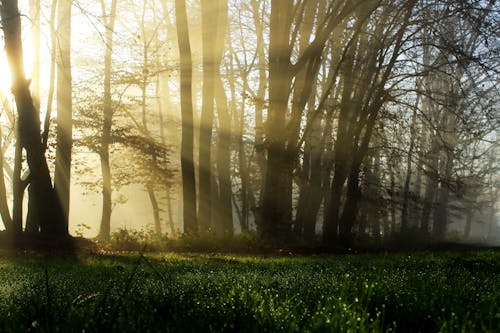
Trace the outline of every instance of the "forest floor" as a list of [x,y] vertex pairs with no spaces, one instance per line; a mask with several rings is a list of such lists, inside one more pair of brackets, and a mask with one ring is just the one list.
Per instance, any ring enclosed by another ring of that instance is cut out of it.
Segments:
[[4,252],[0,254],[0,331],[15,332],[184,332],[255,332],[272,331],[295,332],[299,331],[322,332],[500,332],[500,251],[483,251],[338,255],[312,255],[308,256],[175,254],[170,253],[142,254],[93,253],[66,255]]

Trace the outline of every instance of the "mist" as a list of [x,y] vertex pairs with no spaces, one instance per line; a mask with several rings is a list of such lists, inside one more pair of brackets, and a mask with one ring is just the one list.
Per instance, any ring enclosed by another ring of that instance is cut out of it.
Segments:
[[0,64],[2,167],[0,187],[0,209],[6,230],[68,234],[109,241],[118,230],[142,230],[176,239],[184,234],[207,238],[247,233],[275,244],[301,244],[344,248],[430,242],[460,242],[500,245],[499,190],[500,119],[498,6],[497,2],[407,1],[196,1],[80,1],[59,0],[21,3],[19,27],[2,18],[4,32],[19,29],[20,40],[4,38],[5,48]]

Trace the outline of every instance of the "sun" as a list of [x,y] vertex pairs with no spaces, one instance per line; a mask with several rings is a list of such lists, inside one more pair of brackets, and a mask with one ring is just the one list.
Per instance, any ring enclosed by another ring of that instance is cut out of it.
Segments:
[[[5,95],[10,91],[11,83],[12,85],[10,69],[8,63],[7,57],[5,51],[2,46],[3,51],[1,52],[0,63],[0,88]],[[28,33],[28,38],[23,38],[23,57],[25,72],[28,79],[32,76],[33,60],[33,48],[31,42],[31,37]]]

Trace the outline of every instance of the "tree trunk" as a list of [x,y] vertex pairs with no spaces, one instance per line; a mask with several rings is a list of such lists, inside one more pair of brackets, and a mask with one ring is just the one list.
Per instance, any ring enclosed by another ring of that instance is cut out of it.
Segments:
[[291,0],[273,1],[271,3],[271,18],[269,52],[269,107],[266,131],[267,164],[262,196],[262,220],[260,225],[262,237],[274,239],[287,237],[290,230],[291,214],[291,200],[288,196],[288,185],[290,170],[289,156],[287,156],[285,144],[286,115],[292,78],[290,74],[289,33],[291,22],[293,5]]
[[359,182],[359,167],[355,167],[351,169],[348,179],[347,186],[347,191],[346,200],[343,206],[342,214],[339,220],[339,241],[340,245],[345,246],[351,246],[353,241],[353,228],[357,219],[358,205],[360,197]]
[[70,203],[71,163],[72,139],[72,85],[71,62],[71,10],[72,2],[69,0],[59,0],[58,5],[58,23],[57,34],[58,38],[57,77],[57,131],[56,160],[54,180],[54,186],[62,211],[61,219],[67,233],[68,227]]
[[407,231],[409,223],[409,217],[410,193],[410,187],[412,172],[412,161],[414,148],[416,139],[415,134],[416,130],[417,112],[416,108],[418,105],[418,98],[417,101],[416,106],[413,112],[411,125],[410,130],[410,144],[409,149],[407,155],[407,159],[406,176],[403,191],[403,202],[402,206],[401,227],[401,232],[403,233]]
[[212,211],[212,194],[211,187],[212,171],[211,154],[213,125],[214,107],[214,89],[215,69],[217,65],[215,60],[214,37],[217,33],[218,17],[218,13],[217,6],[214,5],[215,0],[201,0],[202,18],[201,16],[202,26],[203,73],[202,102],[202,108],[200,121],[199,154],[199,202],[198,221],[200,229],[205,232],[213,227],[211,219]]
[[32,36],[33,54],[33,65],[31,79],[31,89],[33,101],[34,105],[37,110],[40,110],[40,13],[41,9],[39,0],[30,0],[29,5],[30,19],[32,27],[31,32]]
[[231,118],[229,114],[227,98],[218,66],[222,58],[228,25],[228,7],[227,0],[218,0],[218,27],[216,33],[217,35],[215,49],[214,87],[215,91],[215,98],[219,123],[218,143],[216,153],[216,165],[218,174],[219,194],[215,207],[218,213],[219,221],[215,221],[216,228],[225,233],[233,234],[232,194],[231,173],[231,143],[232,133]]
[[[111,92],[111,79],[113,44],[113,37],[116,14],[117,0],[112,0],[108,17],[104,11],[103,18],[105,21],[106,30],[105,34],[104,77],[103,110],[103,124],[101,134],[101,144],[99,153],[103,183],[102,192],[102,210],[99,234],[99,238],[106,240],[110,238],[112,203],[111,172],[109,147],[111,143],[111,133],[113,110]],[[103,11],[105,7],[103,2]]]
[[437,138],[431,138],[432,142],[429,154],[428,160],[426,185],[425,189],[423,206],[422,213],[420,221],[420,228],[422,232],[427,235],[431,231],[429,230],[431,213],[434,205],[434,200],[436,196],[437,188],[437,183],[435,179],[438,174],[438,152],[437,154],[438,147]]
[[[23,206],[24,192],[26,187],[25,182],[21,179],[22,163],[22,155],[23,149],[19,137],[19,125],[18,122],[15,126],[16,137],[14,159],[14,165],[12,181],[13,185],[13,201],[12,216],[13,222],[12,229],[13,233],[18,234],[22,233],[23,215]],[[38,222],[29,219],[26,224],[26,232],[39,232],[39,224],[34,224]]]
[[257,92],[255,98],[255,106],[254,110],[255,118],[254,141],[256,160],[261,179],[264,178],[266,167],[266,159],[264,145],[264,131],[263,112],[265,105],[265,96],[267,84],[266,69],[266,63],[264,45],[264,40],[262,15],[259,11],[259,1],[255,0],[251,0],[252,9],[257,41],[256,50],[258,62],[258,71],[259,75]]
[[184,233],[197,233],[196,208],[196,185],[194,169],[193,152],[193,141],[194,137],[193,124],[192,89],[192,67],[191,52],[185,0],[175,0],[175,5],[177,32],[180,60],[181,112],[182,125],[181,158],[181,170],[183,185],[183,207]]
[[216,156],[219,188],[219,196],[215,205],[220,221],[213,221],[216,228],[225,233],[233,234],[232,201],[231,168],[230,153],[230,149],[232,133],[231,128],[231,123],[227,107],[227,99],[220,75],[217,75],[216,82],[216,99],[218,116],[220,125],[219,128],[219,138],[216,152]]
[[441,240],[444,238],[448,222],[448,206],[449,202],[450,190],[446,184],[450,179],[452,174],[453,164],[453,151],[446,151],[446,159],[443,166],[443,173],[441,176],[444,180],[441,185],[438,191],[438,203],[435,211],[433,233],[435,238]]
[[37,212],[42,234],[54,236],[63,236],[67,233],[57,217],[59,211],[58,202],[55,198],[49,171],[40,134],[40,124],[39,115],[34,106],[29,87],[29,82],[26,78],[24,70],[20,15],[16,1],[2,0],[1,12],[2,26],[4,33],[5,48],[11,72],[12,82],[12,91],[14,95],[19,116],[18,139],[21,147],[25,147],[30,173],[30,177],[33,195],[29,197]]
[[2,132],[0,127],[0,215],[3,222],[6,230],[10,232],[12,230],[13,224],[12,218],[9,209],[7,199],[7,194],[5,182],[4,169],[3,165],[5,161],[4,156],[2,144],[2,136],[3,138]]
[[160,211],[158,203],[153,187],[148,185],[146,188],[148,193],[149,198],[152,206],[154,220],[155,232],[157,235],[161,235],[162,232],[161,227],[160,215]]

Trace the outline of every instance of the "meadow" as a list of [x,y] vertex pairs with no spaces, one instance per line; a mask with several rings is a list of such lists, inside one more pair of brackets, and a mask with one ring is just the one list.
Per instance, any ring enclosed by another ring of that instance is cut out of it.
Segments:
[[276,332],[500,332],[500,253],[495,251],[474,251],[461,253],[418,253],[298,256],[245,256],[194,254],[105,254],[53,255],[4,253],[0,255],[0,331],[13,332]]

